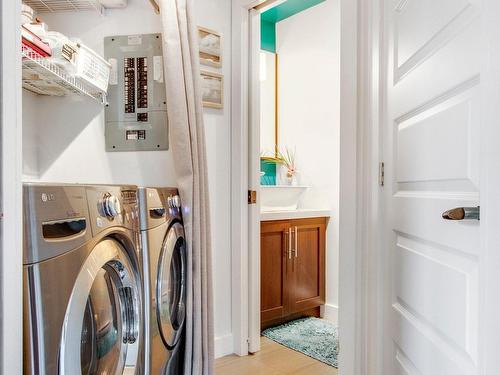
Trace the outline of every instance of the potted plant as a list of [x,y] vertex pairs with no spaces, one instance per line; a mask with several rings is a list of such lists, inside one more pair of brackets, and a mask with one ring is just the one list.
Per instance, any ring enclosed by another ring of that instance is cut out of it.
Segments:
[[297,172],[295,155],[295,151],[287,147],[282,151],[278,150],[276,159],[279,160],[279,164],[284,168],[285,181],[287,185],[297,185]]

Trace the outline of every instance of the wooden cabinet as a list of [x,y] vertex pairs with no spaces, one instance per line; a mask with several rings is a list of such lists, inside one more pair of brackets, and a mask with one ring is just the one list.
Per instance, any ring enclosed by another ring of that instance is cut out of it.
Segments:
[[319,315],[319,306],[325,303],[325,241],[327,218],[314,218],[261,222],[261,324],[263,328],[304,315]]
[[278,319],[285,315],[288,309],[286,305],[289,298],[285,295],[289,290],[284,288],[288,283],[287,277],[290,275],[286,272],[288,265],[286,254],[288,246],[289,223],[280,221],[278,222],[265,222],[261,224],[261,321],[268,321]]

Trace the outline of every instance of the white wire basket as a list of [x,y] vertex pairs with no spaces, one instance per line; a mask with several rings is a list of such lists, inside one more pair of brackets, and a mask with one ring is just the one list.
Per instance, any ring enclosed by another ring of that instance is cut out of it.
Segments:
[[22,0],[25,4],[31,7],[37,12],[42,13],[53,12],[76,11],[94,10],[102,13],[103,8],[98,0]]
[[23,88],[40,95],[56,96],[75,95],[86,96],[95,100],[104,105],[107,104],[106,92],[97,90],[93,86],[89,86],[85,81],[80,78],[69,75],[64,69],[53,63],[48,59],[41,56],[30,48],[24,45],[22,47],[22,82]]
[[82,44],[78,44],[78,49],[76,53],[76,75],[86,82],[89,85],[102,92],[107,92],[107,91],[111,69],[111,65],[94,51]]

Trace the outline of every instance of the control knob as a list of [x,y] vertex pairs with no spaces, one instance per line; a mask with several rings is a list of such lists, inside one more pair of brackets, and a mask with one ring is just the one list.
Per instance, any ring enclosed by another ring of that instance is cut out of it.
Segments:
[[109,218],[114,218],[118,216],[122,213],[122,208],[120,200],[116,196],[106,193],[102,199],[100,203],[100,214]]
[[170,209],[178,209],[181,207],[181,203],[179,195],[172,195],[174,196],[169,196],[167,199],[167,203]]

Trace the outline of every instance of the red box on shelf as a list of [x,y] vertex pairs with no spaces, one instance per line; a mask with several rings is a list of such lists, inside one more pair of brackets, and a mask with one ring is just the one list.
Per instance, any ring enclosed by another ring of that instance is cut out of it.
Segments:
[[35,52],[42,57],[49,57],[52,55],[52,51],[49,45],[45,43],[36,35],[26,28],[22,27],[21,31],[22,39],[22,44]]

